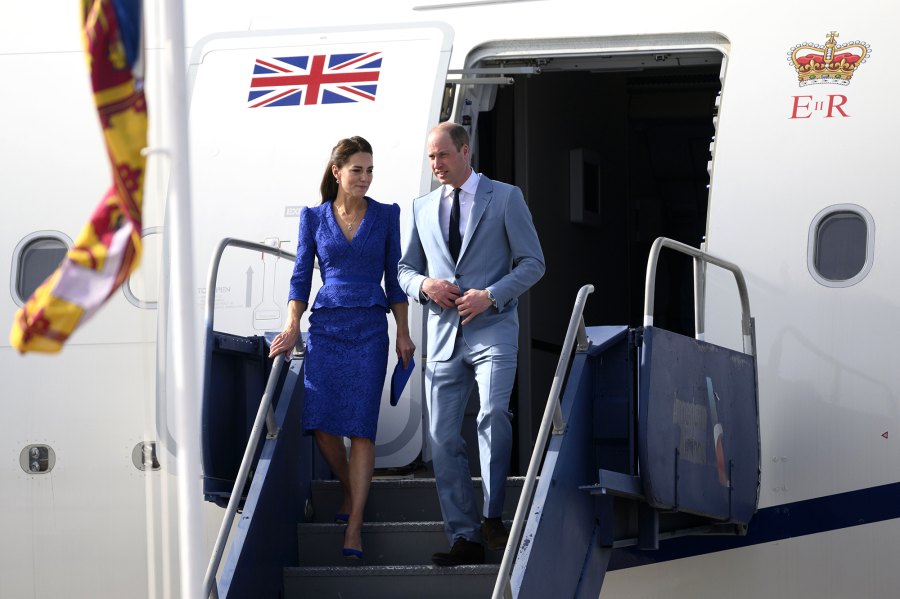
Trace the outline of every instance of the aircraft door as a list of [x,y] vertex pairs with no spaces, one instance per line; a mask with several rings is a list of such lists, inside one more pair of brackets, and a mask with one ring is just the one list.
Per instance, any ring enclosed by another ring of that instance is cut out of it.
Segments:
[[[194,266],[198,312],[206,301],[205,279],[211,255],[221,238],[230,237],[273,244],[292,252],[296,249],[300,210],[320,203],[318,189],[332,148],[339,139],[359,134],[373,145],[375,173],[369,196],[383,203],[399,203],[404,223],[414,198],[429,190],[431,182],[424,151],[426,131],[437,123],[453,35],[447,26],[433,23],[374,27],[239,32],[206,38],[196,45],[190,63],[190,124],[194,220]],[[288,261],[228,250],[223,257],[216,288],[215,330],[242,335],[261,334],[267,330],[280,330],[286,318],[288,285],[293,265]],[[422,447],[422,380],[416,372],[398,407],[391,407],[384,391],[376,445],[376,467],[405,466],[417,457]],[[411,328],[420,353],[424,346],[421,315],[411,309]],[[392,369],[397,356],[390,350],[388,369]],[[312,298],[322,281],[314,275]],[[392,348],[395,328],[389,317]]]
[[[516,420],[518,470],[526,471],[561,349],[561,344],[578,288],[589,282],[597,289],[585,306],[584,321],[589,325],[641,325],[647,256],[653,240],[662,235],[698,248],[704,239],[708,206],[710,146],[715,132],[716,99],[722,85],[723,54],[717,47],[721,40],[711,35],[705,48],[676,48],[647,55],[613,52],[598,38],[596,48],[588,51],[589,42],[572,40],[570,53],[558,42],[543,55],[537,42],[518,60],[501,41],[495,47],[481,46],[467,63],[473,69],[488,69],[513,79],[513,85],[499,85],[492,93],[476,87],[465,91],[454,120],[473,123],[476,139],[473,155],[477,170],[499,180],[513,182],[524,191],[544,252],[547,268],[544,278],[520,299],[519,367],[516,393],[511,402]],[[667,255],[660,271],[658,325],[675,332],[693,335],[692,269],[687,257]]]

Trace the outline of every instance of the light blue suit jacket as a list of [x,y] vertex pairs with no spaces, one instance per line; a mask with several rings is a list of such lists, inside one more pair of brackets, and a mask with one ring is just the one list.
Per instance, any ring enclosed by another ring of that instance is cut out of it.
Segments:
[[431,362],[450,359],[461,321],[457,310],[443,308],[423,295],[421,289],[425,278],[443,279],[456,283],[464,292],[469,289],[488,289],[497,301],[497,308],[491,307],[464,326],[462,336],[469,347],[476,351],[500,344],[518,345],[517,298],[540,279],[545,270],[543,254],[531,217],[520,188],[493,180],[481,175],[457,263],[453,262],[440,225],[439,210],[442,186],[414,201],[411,215],[407,221],[398,273],[399,284],[411,298],[427,305],[427,357]]

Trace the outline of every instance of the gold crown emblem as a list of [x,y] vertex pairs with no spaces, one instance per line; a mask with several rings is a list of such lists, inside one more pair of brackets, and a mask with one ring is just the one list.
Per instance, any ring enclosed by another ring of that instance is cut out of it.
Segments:
[[824,45],[805,43],[794,46],[788,54],[788,60],[796,70],[800,87],[815,84],[829,84],[848,85],[854,73],[866,60],[871,51],[870,47],[865,42],[855,41],[838,47],[835,38],[840,37],[837,32],[832,31],[828,35]]

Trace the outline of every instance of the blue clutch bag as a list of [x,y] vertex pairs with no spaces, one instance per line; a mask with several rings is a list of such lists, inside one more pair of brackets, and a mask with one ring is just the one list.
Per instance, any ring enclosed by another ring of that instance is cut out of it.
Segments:
[[411,357],[406,368],[403,367],[402,361],[398,361],[391,376],[390,395],[390,406],[396,406],[400,398],[400,396],[408,381],[413,371],[415,363],[414,358]]

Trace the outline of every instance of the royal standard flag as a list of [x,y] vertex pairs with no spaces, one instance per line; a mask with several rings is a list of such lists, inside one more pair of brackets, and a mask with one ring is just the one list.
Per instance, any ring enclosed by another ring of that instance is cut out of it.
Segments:
[[138,266],[141,250],[141,213],[145,160],[141,153],[147,142],[147,116],[142,77],[136,74],[141,62],[141,0],[82,0],[83,36],[94,96],[112,169],[113,182],[59,267],[34,293],[16,314],[10,337],[11,344],[20,351],[58,352],[77,327],[93,315]]

